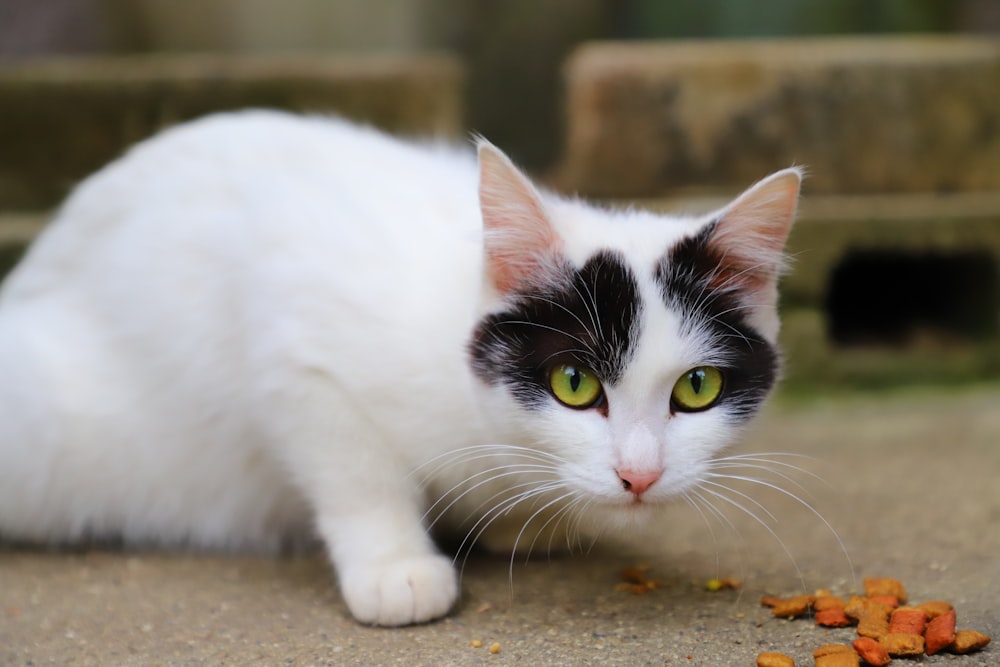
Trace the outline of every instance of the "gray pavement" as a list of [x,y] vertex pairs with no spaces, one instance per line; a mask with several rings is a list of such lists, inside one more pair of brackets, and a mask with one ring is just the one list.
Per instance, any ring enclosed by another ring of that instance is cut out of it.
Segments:
[[[826,586],[841,594],[860,589],[863,576],[893,576],[903,580],[913,600],[948,599],[958,607],[959,626],[1000,635],[1000,386],[948,390],[928,390],[776,402],[737,450],[741,452],[794,452],[809,457],[789,460],[823,479],[792,471],[793,482],[770,476],[809,502],[836,531],[850,556],[850,564],[832,531],[809,509],[775,491],[739,487],[755,499],[743,504],[769,524],[766,529],[731,507],[725,520],[681,504],[655,525],[635,529],[620,543],[564,558],[538,554],[526,565],[484,555],[471,558],[464,570],[462,605],[450,618],[431,625],[399,629],[363,628],[350,620],[320,556],[277,559],[106,552],[54,553],[8,548],[0,552],[0,665],[753,665],[757,652],[774,649],[792,655],[800,665],[812,665],[811,650],[823,643],[851,641],[853,630],[821,630],[809,621],[775,620],[757,604],[762,593],[791,594]],[[615,590],[622,566],[646,563],[664,586],[643,596]],[[995,644],[978,654],[963,657],[937,656],[898,664],[967,666],[1000,665],[1000,646]],[[707,593],[702,582],[718,575],[741,577],[744,590]],[[770,520],[756,501],[775,515]]]

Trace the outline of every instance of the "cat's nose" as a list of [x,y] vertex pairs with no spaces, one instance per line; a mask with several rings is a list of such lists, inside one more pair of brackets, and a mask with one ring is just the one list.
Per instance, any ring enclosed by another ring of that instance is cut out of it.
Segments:
[[657,481],[662,477],[663,469],[646,471],[616,470],[618,476],[622,483],[624,489],[638,496],[643,494]]

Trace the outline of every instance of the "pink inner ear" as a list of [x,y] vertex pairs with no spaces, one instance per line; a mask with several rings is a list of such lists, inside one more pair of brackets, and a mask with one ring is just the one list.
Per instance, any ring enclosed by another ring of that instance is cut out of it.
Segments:
[[724,210],[712,236],[712,245],[722,258],[723,270],[717,278],[715,288],[761,289],[775,284],[783,264],[783,249],[795,218],[802,174],[798,169],[792,168],[776,173],[753,186],[741,195]]
[[551,280],[558,262],[560,241],[550,223],[540,196],[528,178],[524,176],[502,152],[484,140],[480,140],[478,147],[480,171],[479,197],[484,229],[484,239],[487,267],[496,287],[503,293],[509,293],[526,284],[539,284]]

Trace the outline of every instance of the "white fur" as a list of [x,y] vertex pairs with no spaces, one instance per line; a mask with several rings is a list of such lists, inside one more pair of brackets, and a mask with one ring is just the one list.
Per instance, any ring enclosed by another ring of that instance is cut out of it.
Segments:
[[[424,525],[474,532],[491,524],[481,541],[498,549],[526,548],[536,534],[577,529],[558,509],[584,499],[601,522],[618,522],[685,489],[732,434],[724,421],[707,414],[668,416],[670,387],[682,371],[706,361],[707,351],[685,338],[676,316],[661,306],[643,311],[652,335],[638,347],[636,369],[608,398],[618,407],[609,417],[553,405],[528,413],[501,387],[486,387],[470,371],[466,350],[474,325],[503,298],[485,280],[476,164],[471,153],[401,142],[342,121],[260,112],[219,115],[178,127],[140,145],[81,185],[4,285],[0,298],[0,535],[48,543],[119,534],[130,545],[179,545],[271,551],[318,536],[326,544],[351,612],[362,622],[394,625],[428,620],[447,613],[459,593],[450,561],[436,552]],[[634,260],[645,298],[659,304],[649,272],[669,245],[709,221],[605,211],[543,193],[543,206],[572,261],[583,262],[596,247],[618,247]],[[666,470],[639,509],[614,470],[655,466]],[[498,518],[516,484],[550,484],[552,490]],[[483,472],[519,464],[504,478]]]

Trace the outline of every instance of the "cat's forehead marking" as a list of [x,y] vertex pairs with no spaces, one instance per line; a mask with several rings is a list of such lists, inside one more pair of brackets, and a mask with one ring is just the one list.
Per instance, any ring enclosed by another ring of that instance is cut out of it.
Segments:
[[601,251],[592,256],[578,269],[566,263],[563,279],[544,288],[519,294],[500,312],[488,316],[481,321],[474,334],[470,348],[475,372],[489,384],[508,384],[520,402],[530,407],[548,401],[547,372],[556,363],[574,363],[590,367],[607,383],[616,383],[625,371],[635,348],[642,306],[636,277],[621,252]]
[[764,399],[776,380],[779,362],[777,349],[748,323],[746,295],[736,290],[725,289],[726,259],[711,245],[715,223],[710,223],[699,232],[680,241],[661,258],[655,269],[655,279],[659,286],[663,302],[680,315],[682,335],[687,339],[699,341],[705,357],[700,363],[722,366],[727,382],[726,396],[732,413],[740,418],[748,418]]

